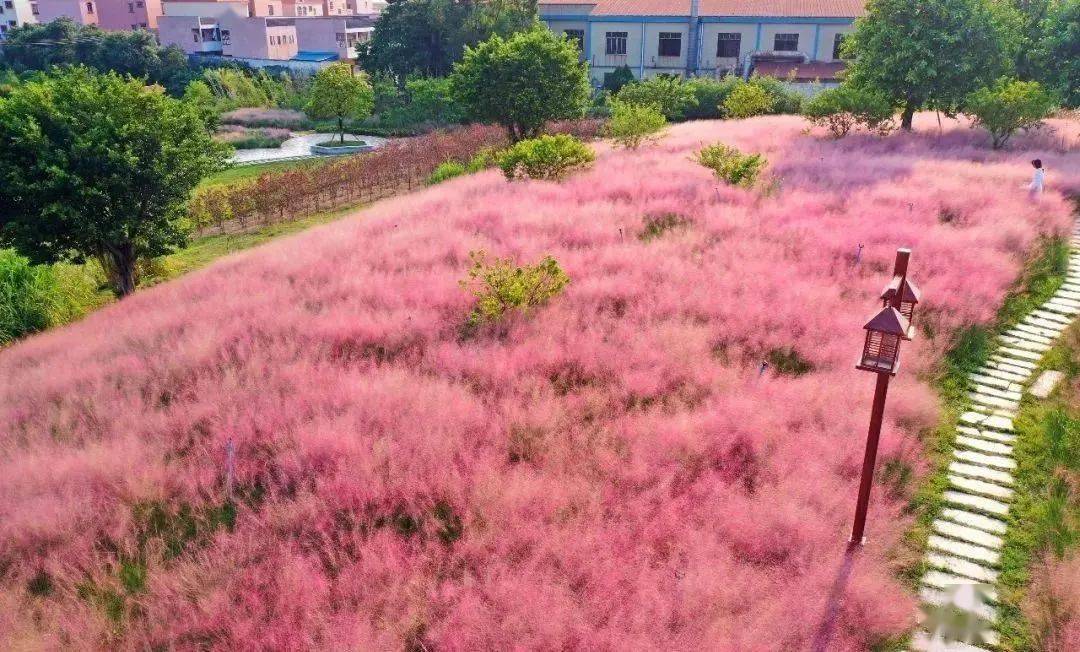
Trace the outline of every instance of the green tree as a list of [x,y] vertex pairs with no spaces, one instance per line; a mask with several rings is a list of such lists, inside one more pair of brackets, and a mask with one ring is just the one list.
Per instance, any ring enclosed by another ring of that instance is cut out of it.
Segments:
[[854,126],[861,124],[871,131],[882,133],[887,132],[892,123],[893,109],[887,98],[879,93],[845,83],[835,88],[822,90],[803,105],[803,115],[813,124],[827,128],[834,137],[839,138],[845,137]]
[[604,73],[603,80],[603,89],[613,94],[617,94],[625,86],[635,81],[635,76],[629,66],[625,64],[616,68],[611,72]]
[[410,121],[416,123],[428,122],[442,124],[448,124],[460,122],[462,118],[461,111],[454,101],[450,82],[448,78],[435,78],[411,77],[406,80],[405,87],[409,101],[407,107]]
[[667,122],[663,113],[656,106],[650,105],[643,106],[618,100],[614,100],[610,103],[611,113],[606,129],[609,136],[619,144],[630,149],[636,149],[648,138],[663,129]]
[[668,120],[676,121],[683,119],[686,111],[696,105],[697,100],[692,87],[685,83],[678,76],[668,75],[657,75],[647,79],[630,83],[624,86],[619,92],[617,98],[621,101],[642,106],[650,105],[659,108]]
[[743,83],[737,85],[728,95],[724,101],[723,106],[725,116],[738,119],[745,118],[772,113],[775,106],[775,99],[760,85],[748,83]]
[[205,125],[208,133],[213,133],[217,128],[219,121],[219,112],[216,99],[209,86],[203,80],[193,80],[186,88],[182,99],[190,104],[198,113]]
[[1037,78],[1055,90],[1064,104],[1071,107],[1080,107],[1080,0],[1061,0],[1053,4],[1049,11],[1043,32],[1044,36],[1038,48],[1041,74]]
[[375,25],[371,41],[361,57],[364,68],[371,72],[388,72],[400,83],[409,75],[415,74],[432,77],[445,76],[462,56],[465,46],[477,44],[494,34],[507,35],[529,28],[536,19],[535,0],[490,0],[484,3],[461,0],[399,0],[389,4],[381,13]]
[[450,77],[453,96],[467,119],[498,123],[506,128],[512,142],[537,135],[547,121],[582,117],[587,109],[591,94],[587,64],[580,61],[577,46],[567,39],[557,36],[543,26],[505,38],[495,35],[475,48],[466,48],[464,58],[455,67]]
[[315,76],[312,84],[308,103],[305,107],[306,114],[313,119],[336,118],[338,123],[340,142],[344,143],[344,119],[348,117],[360,120],[370,116],[374,103],[374,93],[371,86],[364,77],[354,74],[349,64],[343,62],[330,65],[320,70]]
[[856,22],[856,29],[847,46],[856,58],[848,72],[848,79],[856,85],[883,93],[902,113],[901,127],[910,130],[914,111],[925,108],[941,110],[951,115],[958,110],[965,96],[976,88],[988,84],[1011,68],[1011,47],[1007,29],[996,19],[986,0],[870,0],[867,5],[867,15]]
[[975,125],[984,127],[992,135],[992,148],[997,149],[1005,145],[1014,132],[1023,129],[1029,129],[1037,126],[1054,111],[1054,100],[1038,82],[1012,80],[1003,78],[991,87],[986,87],[976,90],[967,97],[965,111],[973,117]]
[[166,96],[160,88],[112,73],[101,75],[81,66],[24,82],[0,102],[0,188],[0,246],[12,246],[36,263],[98,258],[109,274],[117,294],[124,297],[135,289],[136,263],[185,245],[189,227],[183,215],[190,193],[204,176],[224,166],[229,148],[212,141],[198,112],[192,105]]
[[82,64],[101,72],[113,71],[161,84],[173,97],[180,97],[189,81],[197,77],[197,71],[189,65],[186,55],[176,46],[161,48],[152,33],[145,30],[123,31],[103,31],[92,25],[86,26],[80,25],[68,18],[60,18],[45,24],[29,24],[9,30],[4,37],[3,60],[17,71],[37,70],[44,71],[55,65]]

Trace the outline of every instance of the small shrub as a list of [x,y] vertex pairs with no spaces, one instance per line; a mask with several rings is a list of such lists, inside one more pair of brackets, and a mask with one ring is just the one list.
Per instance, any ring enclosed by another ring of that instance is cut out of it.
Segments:
[[476,297],[477,303],[469,315],[466,323],[467,329],[473,329],[483,324],[496,322],[509,312],[515,310],[526,312],[532,308],[543,304],[563,290],[571,280],[553,257],[547,256],[535,265],[516,266],[510,259],[495,259],[488,263],[485,251],[470,252],[472,264],[467,277],[460,285]]
[[724,101],[723,107],[725,116],[738,119],[745,118],[772,113],[775,105],[775,99],[763,88],[755,84],[744,83],[735,87]]
[[498,151],[493,148],[487,147],[480,150],[469,162],[466,167],[467,172],[471,173],[497,166],[497,161]]
[[724,117],[721,108],[729,95],[739,84],[746,83],[737,77],[730,75],[720,80],[703,77],[695,77],[684,82],[694,96],[696,104],[687,108],[685,112],[686,119],[718,119]]
[[563,134],[556,135],[544,135],[537,138],[520,141],[502,152],[498,157],[498,164],[507,179],[523,178],[555,180],[563,178],[573,170],[584,166],[594,161],[594,154],[588,147],[574,137]]
[[638,235],[639,239],[645,242],[648,242],[661,236],[667,232],[684,227],[690,222],[685,217],[676,213],[664,213],[659,215],[648,215],[643,218],[643,229]]
[[72,265],[60,264],[54,266],[31,265],[28,259],[9,249],[0,249],[0,346],[18,338],[77,318],[96,303],[95,286],[97,280],[84,273],[82,269]]
[[455,161],[448,161],[439,165],[432,173],[427,181],[427,185],[434,185],[453,178],[464,175],[469,172],[465,165]]
[[967,96],[965,112],[973,117],[973,126],[981,126],[991,134],[993,148],[998,149],[1004,146],[1012,135],[1018,130],[1038,127],[1054,111],[1054,100],[1038,82],[1011,80],[1003,78],[992,87],[980,88]]
[[603,90],[615,94],[621,91],[623,87],[635,81],[635,76],[627,64],[616,68],[613,72],[605,73],[603,80]]
[[870,131],[883,134],[891,128],[893,113],[893,108],[886,97],[874,92],[845,84],[835,88],[827,89],[817,94],[804,105],[803,114],[813,124],[827,128],[835,138],[843,138],[857,125],[861,125]]
[[772,100],[772,108],[769,112],[775,114],[799,114],[803,100],[803,96],[797,92],[792,90],[781,80],[774,77],[754,75],[744,83],[762,89]]
[[792,347],[772,349],[767,356],[767,361],[775,372],[781,375],[787,375],[797,377],[808,373],[813,369],[813,365],[808,361],[801,357],[797,351]]
[[692,89],[684,83],[682,79],[676,76],[668,75],[658,75],[647,79],[628,84],[620,90],[616,97],[620,101],[641,106],[653,106],[658,108],[668,120],[676,121],[684,119],[685,111],[695,105],[697,101]]
[[616,100],[611,103],[611,116],[607,125],[607,133],[617,143],[629,149],[636,149],[651,136],[663,129],[667,122],[664,115],[657,107],[649,105],[638,105]]
[[698,152],[696,160],[702,165],[712,170],[717,177],[732,185],[744,187],[750,187],[754,185],[761,171],[765,167],[767,160],[759,154],[743,154],[735,148],[721,144],[715,144],[706,147]]

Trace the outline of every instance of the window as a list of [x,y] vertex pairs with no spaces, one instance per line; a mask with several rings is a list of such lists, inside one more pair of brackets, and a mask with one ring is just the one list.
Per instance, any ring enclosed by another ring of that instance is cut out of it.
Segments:
[[717,58],[737,58],[740,56],[741,44],[741,33],[718,33],[717,52]]
[[678,32],[659,32],[658,55],[662,57],[678,57],[681,53],[681,40],[682,34]]
[[606,32],[606,46],[605,53],[608,55],[627,55],[627,32]]
[[32,14],[36,16],[39,15],[39,10],[38,5],[37,3],[33,3],[31,4]]
[[836,34],[834,40],[832,56],[832,60],[839,60],[845,58],[843,55],[843,44],[846,38],[847,34]]
[[564,31],[565,36],[570,40],[575,42],[579,50],[580,51],[584,49],[584,30],[576,29],[568,29]]
[[6,32],[8,28],[7,25],[0,25],[0,33],[4,33]]
[[138,0],[135,2],[135,6],[139,8],[140,8],[144,7],[144,3],[143,0]]
[[87,2],[86,5],[86,10],[88,14],[93,14],[94,12],[94,6],[92,2]]
[[140,28],[145,29],[147,28],[147,23],[145,22],[140,22],[139,25]]
[[273,5],[268,5],[268,14],[269,16],[273,16],[274,14],[274,9]]
[[222,29],[219,33],[221,40],[224,45],[230,45],[230,38],[231,34],[230,30]]
[[192,28],[193,41],[197,43],[200,41],[200,33],[198,29],[194,28]]
[[134,4],[133,2],[130,2],[128,3],[129,13],[134,13]]
[[775,35],[774,46],[774,51],[797,51],[798,47],[799,35],[796,33],[780,33]]
[[133,31],[137,29],[137,25],[135,24],[131,24],[131,28]]
[[4,5],[7,8],[13,8],[13,0],[5,0]]

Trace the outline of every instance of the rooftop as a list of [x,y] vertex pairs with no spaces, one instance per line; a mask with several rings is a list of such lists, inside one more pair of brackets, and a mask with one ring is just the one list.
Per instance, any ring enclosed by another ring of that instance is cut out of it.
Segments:
[[[865,14],[865,0],[701,0],[699,12],[700,16],[719,16],[774,17],[855,18]],[[545,7],[570,6],[593,6],[591,16],[690,16],[690,0],[538,0],[542,14]]]

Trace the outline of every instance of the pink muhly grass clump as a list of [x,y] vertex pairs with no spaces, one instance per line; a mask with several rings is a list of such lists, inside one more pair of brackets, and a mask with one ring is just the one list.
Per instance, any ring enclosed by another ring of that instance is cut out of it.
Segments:
[[1080,556],[1074,554],[1064,559],[1048,558],[1037,563],[1033,572],[1033,581],[1023,605],[1023,612],[1032,626],[1038,648],[1047,652],[1067,652],[1080,649]]
[[[0,646],[432,649],[806,649],[822,624],[850,526],[873,379],[852,367],[898,246],[913,247],[912,272],[926,295],[919,322],[934,334],[905,345],[903,370],[891,387],[880,458],[924,471],[918,434],[938,420],[937,400],[927,381],[958,327],[990,320],[1039,235],[1066,232],[1070,206],[1053,188],[1079,185],[1080,155],[1054,151],[1040,138],[1018,138],[1011,153],[984,150],[979,134],[951,122],[945,131],[831,141],[803,134],[798,117],[679,124],[658,145],[629,153],[600,145],[596,166],[561,183],[506,182],[492,170],[377,205],[345,220],[235,256],[1,353],[0,436]],[[891,573],[888,556],[911,521],[903,509],[913,487],[878,485],[872,503],[868,543],[845,583],[829,650],[862,650],[913,625],[916,601]],[[573,282],[549,304],[462,339],[471,299],[458,285],[476,249],[529,264],[552,254]],[[769,193],[724,187],[690,157],[701,145],[718,141],[767,156]],[[756,370],[772,350],[795,351],[811,370],[797,377]],[[1021,189],[1035,155],[1047,162],[1051,192],[1035,203]],[[647,217],[669,213],[686,222],[647,241],[638,238]],[[226,445],[235,445],[234,510],[226,502]]]

